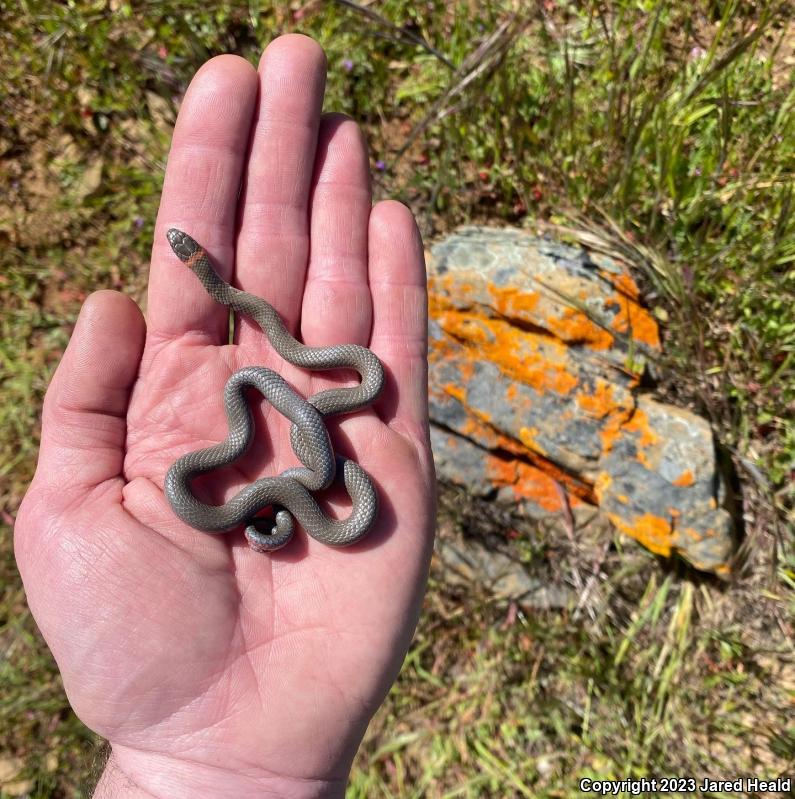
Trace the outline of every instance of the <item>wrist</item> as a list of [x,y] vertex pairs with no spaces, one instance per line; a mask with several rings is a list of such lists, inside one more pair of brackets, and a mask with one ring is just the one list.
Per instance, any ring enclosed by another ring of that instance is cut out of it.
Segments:
[[251,768],[251,773],[233,772],[227,769],[122,747],[114,746],[102,776],[93,795],[93,799],[178,799],[200,796],[216,799],[301,799],[335,799],[345,796],[346,780],[333,781],[282,776]]

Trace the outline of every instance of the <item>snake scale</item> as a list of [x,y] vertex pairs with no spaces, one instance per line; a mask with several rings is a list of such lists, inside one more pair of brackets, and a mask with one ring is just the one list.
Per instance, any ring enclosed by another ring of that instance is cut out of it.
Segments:
[[[383,389],[384,374],[381,362],[368,348],[351,344],[315,348],[301,344],[289,333],[276,310],[262,298],[232,287],[216,273],[204,248],[186,233],[172,228],[166,234],[173,251],[196,275],[209,295],[216,301],[254,320],[282,358],[294,365],[311,370],[350,368],[358,372],[362,380],[358,386],[325,390],[305,399],[296,393],[278,373],[264,367],[246,367],[234,373],[227,382],[223,393],[229,431],[226,441],[182,456],[168,469],[163,489],[176,515],[194,528],[209,533],[223,533],[245,524],[245,536],[254,550],[266,552],[278,549],[291,540],[296,520],[313,538],[332,546],[346,546],[362,538],[373,527],[378,511],[377,493],[367,473],[352,460],[334,455],[323,417],[355,411],[371,404]],[[276,476],[257,479],[221,506],[202,503],[191,491],[191,481],[196,477],[232,463],[247,451],[253,440],[254,422],[243,391],[253,387],[292,423],[291,444],[302,466],[289,469]],[[328,488],[339,473],[352,502],[352,511],[345,520],[330,519],[321,509],[310,492]],[[256,515],[270,505],[275,510],[273,521]]]

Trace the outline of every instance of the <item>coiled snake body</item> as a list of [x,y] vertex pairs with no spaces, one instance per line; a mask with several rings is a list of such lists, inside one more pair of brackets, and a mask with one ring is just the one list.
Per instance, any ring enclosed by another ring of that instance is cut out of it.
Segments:
[[[374,524],[378,509],[377,494],[367,474],[353,461],[334,455],[323,417],[357,410],[374,402],[384,385],[383,365],[371,351],[358,345],[311,347],[301,344],[287,330],[277,312],[263,299],[230,286],[215,272],[204,249],[192,237],[173,228],[166,233],[173,251],[197,276],[208,293],[216,301],[255,320],[278,353],[292,365],[318,370],[352,368],[358,372],[362,380],[356,387],[325,390],[304,400],[276,373],[264,367],[246,367],[230,376],[223,395],[230,434],[224,442],[182,456],[168,469],[163,489],[176,515],[195,528],[210,533],[226,532],[246,523],[245,535],[253,549],[269,552],[279,548],[292,538],[294,518],[315,539],[333,546],[345,546],[362,538]],[[243,393],[247,387],[253,387],[292,423],[290,442],[303,467],[290,468],[278,476],[258,479],[220,507],[198,501],[189,485],[194,477],[234,462],[247,451],[253,440],[253,420]],[[334,520],[325,515],[310,492],[330,486],[339,470],[354,507],[346,520]],[[269,532],[259,529],[263,521],[255,516],[267,506],[275,506],[275,522]]]

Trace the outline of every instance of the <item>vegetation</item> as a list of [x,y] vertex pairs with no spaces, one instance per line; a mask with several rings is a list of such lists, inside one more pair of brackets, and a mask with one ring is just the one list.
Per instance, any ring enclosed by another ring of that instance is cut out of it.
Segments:
[[[0,211],[3,394],[0,409],[0,512],[5,526],[0,551],[0,789],[2,796],[71,797],[86,795],[99,745],[69,710],[54,664],[27,611],[9,543],[13,516],[35,466],[38,408],[83,296],[96,288],[114,286],[142,300],[153,224],[176,105],[195,68],[217,52],[237,52],[253,61],[275,34],[298,29],[319,39],[329,58],[327,108],[345,111],[363,123],[371,146],[376,193],[408,202],[429,238],[465,221],[553,226],[632,261],[664,330],[666,357],[659,367],[658,393],[707,415],[737,471],[743,498],[746,542],[731,584],[718,584],[659,562],[629,541],[609,540],[597,568],[587,547],[537,537],[527,558],[554,563],[560,574],[593,573],[597,586],[585,608],[524,614],[481,593],[451,586],[436,564],[421,625],[398,683],[371,727],[352,776],[349,796],[575,796],[580,777],[767,775],[790,774],[795,760],[793,624],[795,497],[795,174],[795,31],[789,2],[680,3],[673,0],[597,3],[425,0],[266,2],[79,0],[0,0],[0,64],[3,70]],[[475,519],[452,500],[442,503],[441,529],[472,531]]]

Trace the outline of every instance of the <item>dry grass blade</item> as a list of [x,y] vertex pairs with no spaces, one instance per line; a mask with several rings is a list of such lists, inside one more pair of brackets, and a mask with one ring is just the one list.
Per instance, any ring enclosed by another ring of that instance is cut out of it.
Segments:
[[594,205],[592,210],[598,214],[602,221],[601,225],[583,214],[574,211],[569,214],[574,227],[551,223],[543,223],[543,227],[574,238],[585,247],[633,265],[651,279],[657,289],[673,299],[682,302],[685,298],[686,293],[680,272],[657,252],[639,242],[632,240],[617,222],[601,207]]
[[530,21],[528,17],[522,16],[517,12],[504,22],[474,50],[466,56],[455,73],[451,85],[432,105],[429,111],[412,130],[395,156],[392,165],[396,164],[421,134],[429,127],[451,113],[451,109],[460,110],[473,98],[464,98],[455,105],[454,100],[462,97],[466,91],[474,82],[497,69],[515,41]]

